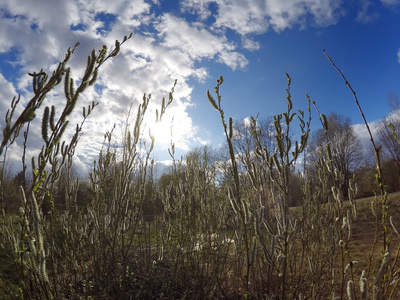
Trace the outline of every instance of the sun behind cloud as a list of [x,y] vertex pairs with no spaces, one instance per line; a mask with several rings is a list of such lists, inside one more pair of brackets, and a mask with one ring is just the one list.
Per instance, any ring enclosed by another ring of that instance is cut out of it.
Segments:
[[177,152],[178,156],[187,152],[193,145],[194,141],[194,137],[197,131],[197,127],[193,125],[192,120],[188,115],[186,111],[179,106],[168,107],[166,112],[162,117],[161,121],[156,122],[155,118],[150,118],[146,120],[146,130],[150,130],[151,134],[155,140],[155,147],[154,151],[159,155],[163,153],[168,156],[167,149],[171,149],[171,145],[174,144],[174,147]]
[[173,128],[173,124],[164,120],[160,122],[156,122],[150,127],[151,133],[154,137],[157,144],[168,145],[171,143],[171,140],[173,136],[173,131],[172,133]]

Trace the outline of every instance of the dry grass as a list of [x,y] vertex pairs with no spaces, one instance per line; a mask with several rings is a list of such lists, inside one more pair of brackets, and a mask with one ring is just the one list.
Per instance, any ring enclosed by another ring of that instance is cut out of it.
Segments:
[[[379,198],[371,197],[357,200],[358,213],[357,217],[352,224],[352,236],[351,241],[349,244],[349,250],[352,260],[359,261],[358,270],[368,269],[368,265],[370,260],[373,262],[370,268],[373,269],[379,268],[380,262],[383,255],[382,250],[383,240],[382,227],[380,223],[381,217],[381,212],[377,210],[377,216],[374,215],[371,208],[371,202],[374,201],[380,209],[380,202]],[[389,195],[388,199],[389,207],[389,217],[392,216],[395,220],[400,218],[400,193],[398,192]],[[393,257],[395,255],[400,242],[400,237],[396,234],[391,225],[389,225],[388,229],[390,241],[390,251]]]

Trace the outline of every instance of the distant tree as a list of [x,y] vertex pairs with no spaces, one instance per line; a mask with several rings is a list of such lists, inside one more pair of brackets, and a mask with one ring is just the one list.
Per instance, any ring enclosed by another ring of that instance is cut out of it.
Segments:
[[[212,150],[207,147],[201,147],[189,151],[180,162],[173,167],[168,174],[163,174],[158,181],[158,187],[163,203],[164,220],[176,229],[179,228],[186,228],[191,230],[191,232],[205,232],[210,233],[215,232],[221,228],[222,224],[227,224],[228,216],[230,212],[229,205],[225,198],[225,192],[226,185],[220,186],[216,180],[216,169],[219,167],[213,161],[216,157]],[[217,214],[220,218],[214,218]]]
[[389,116],[382,119],[378,126],[378,130],[377,130],[379,141],[382,146],[382,150],[383,158],[391,160],[400,168],[400,146],[399,141],[395,138],[394,133],[398,135],[400,134],[400,111],[397,110],[392,112]]
[[400,188],[399,178],[400,172],[400,143],[399,139],[400,133],[400,98],[398,95],[391,93],[388,97],[388,103],[392,110],[388,116],[382,119],[378,126],[377,132],[381,148],[382,167],[384,170],[384,174],[383,174],[388,191],[398,191]]
[[400,180],[399,176],[400,172],[400,168],[398,164],[397,164],[392,160],[386,160],[382,162],[382,170],[383,178],[386,188],[387,192],[392,193],[390,192],[395,192],[400,190]]
[[379,193],[379,188],[377,184],[376,177],[376,169],[372,166],[365,166],[357,171],[355,174],[355,182],[356,180],[358,186],[358,190],[357,197],[360,197],[359,198],[372,196],[378,193]]
[[[232,139],[234,148],[242,165],[248,165],[258,157],[253,153],[256,146],[256,140],[252,131],[253,130],[250,125],[250,121],[243,119],[245,120],[235,122],[233,127],[234,131],[233,139]],[[261,147],[266,147],[271,152],[273,152],[275,148],[275,140],[273,128],[273,120],[267,118],[265,119],[257,119],[256,122],[257,122],[256,127],[259,132],[259,136]]]
[[300,206],[302,203],[304,198],[304,194],[303,187],[304,181],[300,174],[296,173],[297,172],[292,172],[289,179],[290,181],[291,188],[289,192],[289,206]]
[[157,181],[157,185],[159,189],[159,190],[163,191],[167,190],[170,186],[178,185],[180,181],[183,181],[185,177],[185,173],[184,170],[178,170],[175,172],[163,173]]
[[26,188],[25,185],[25,180],[24,176],[23,171],[18,172],[14,177],[13,180],[14,185],[17,186],[21,186],[25,189]]
[[208,155],[209,163],[213,165],[215,174],[215,184],[220,187],[222,187],[232,183],[233,177],[230,160],[229,159],[229,151],[227,145],[223,144],[215,148],[208,148],[207,155]]
[[268,202],[270,177],[269,174],[270,170],[269,169],[261,157],[257,156],[254,152],[257,146],[268,149],[271,154],[276,150],[274,128],[274,121],[270,118],[253,118],[254,125],[251,120],[245,119],[234,123],[233,127],[234,135],[233,133],[232,143],[238,159],[238,165],[240,172],[241,170],[242,185],[248,195],[252,194],[254,190],[248,177],[250,169],[256,167],[259,171],[260,181],[263,185],[262,194],[257,196],[254,195],[252,198],[257,199],[261,196],[260,200],[264,206]]
[[400,109],[400,97],[399,95],[392,92],[388,94],[388,98],[387,99],[389,106],[393,112]]
[[350,180],[355,172],[362,167],[364,163],[363,160],[364,156],[360,140],[359,139],[351,126],[350,119],[342,116],[332,112],[327,118],[328,128],[326,134],[323,128],[314,132],[310,143],[309,158],[315,169],[321,157],[327,158],[326,144],[330,143],[333,167],[338,171],[337,177],[338,184],[343,197],[346,198]]

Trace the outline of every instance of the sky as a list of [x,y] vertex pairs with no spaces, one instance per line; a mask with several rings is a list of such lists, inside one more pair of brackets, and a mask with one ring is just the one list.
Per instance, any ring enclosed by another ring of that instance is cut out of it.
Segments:
[[[116,39],[121,40],[132,32],[132,37],[122,46],[120,55],[115,59],[107,61],[101,68],[96,86],[86,90],[79,100],[77,107],[87,106],[91,101],[100,102],[84,125],[82,136],[76,152],[75,167],[80,174],[87,174],[102,145],[104,134],[117,124],[116,134],[120,134],[130,106],[134,112],[144,93],[151,94],[147,123],[152,128],[156,138],[156,149],[152,155],[159,162],[169,160],[170,130],[172,125],[177,159],[191,149],[205,145],[217,147],[225,142],[219,115],[210,105],[206,96],[207,88],[212,91],[220,74],[225,78],[221,87],[222,103],[226,116],[238,121],[254,116],[269,117],[284,112],[286,107],[287,72],[292,78],[291,90],[294,109],[307,110],[306,92],[315,103],[322,114],[334,112],[349,118],[363,142],[367,141],[366,131],[352,95],[337,72],[333,68],[322,52],[326,51],[345,75],[356,92],[365,115],[372,128],[392,112],[387,100],[389,94],[400,95],[400,0],[218,0],[154,1],[134,0],[68,0],[64,1],[44,0],[0,0],[0,130],[4,129],[4,116],[14,96],[21,95],[20,111],[32,96],[32,78],[26,73],[43,70],[50,74],[64,57],[68,48],[80,43],[69,63],[73,77],[78,83],[83,74],[87,57],[93,49],[101,49],[104,44],[112,48]],[[177,79],[174,95],[174,100],[163,119],[164,124],[154,127],[155,109],[160,107],[162,97],[166,97]],[[37,154],[43,144],[39,129],[30,131],[28,158]],[[65,101],[60,84],[48,96],[42,107],[54,104],[60,111]],[[7,155],[14,169],[18,169],[22,153],[22,139],[10,147]],[[70,117],[70,124],[80,123],[83,118],[79,107]],[[39,128],[43,111],[37,111],[37,117],[32,123],[32,128]],[[313,110],[312,130],[320,128],[317,116]]]

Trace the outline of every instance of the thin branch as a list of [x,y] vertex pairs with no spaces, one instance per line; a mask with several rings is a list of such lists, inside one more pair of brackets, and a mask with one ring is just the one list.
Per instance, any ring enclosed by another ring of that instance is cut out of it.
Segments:
[[380,157],[380,148],[376,146],[374,139],[367,121],[359,103],[358,99],[355,92],[348,81],[344,75],[340,70],[334,63],[327,53],[326,53],[324,48],[323,52],[326,57],[344,80],[346,85],[347,85],[352,93],[355,100],[357,106],[362,117],[368,132],[374,151],[376,163],[377,173],[378,171],[377,177],[378,185],[380,189],[381,193],[382,215],[383,237],[383,249],[385,253],[388,246],[386,240],[387,236],[387,216],[386,218],[387,212],[387,204],[386,198],[387,198],[382,176],[381,164]]

